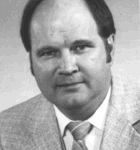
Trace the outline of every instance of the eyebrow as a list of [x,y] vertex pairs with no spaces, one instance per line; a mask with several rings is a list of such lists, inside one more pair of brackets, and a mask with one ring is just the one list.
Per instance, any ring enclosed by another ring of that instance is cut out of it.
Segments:
[[72,44],[72,46],[79,45],[85,45],[94,46],[95,45],[93,41],[89,40],[85,40],[81,39],[82,40],[75,40]]

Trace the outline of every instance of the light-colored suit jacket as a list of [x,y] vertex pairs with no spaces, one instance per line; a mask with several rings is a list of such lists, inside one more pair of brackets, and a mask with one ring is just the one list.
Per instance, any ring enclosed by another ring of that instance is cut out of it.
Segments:
[[[43,95],[41,94],[23,103],[16,106],[5,111],[0,114],[0,150],[63,150],[63,144],[62,139],[60,136],[60,132],[58,126],[57,121],[54,110],[53,105],[45,99]],[[135,84],[125,79],[121,80],[117,78],[113,78],[112,88],[112,92],[109,104],[109,107],[102,140],[101,145],[101,150],[140,150],[140,88]]]

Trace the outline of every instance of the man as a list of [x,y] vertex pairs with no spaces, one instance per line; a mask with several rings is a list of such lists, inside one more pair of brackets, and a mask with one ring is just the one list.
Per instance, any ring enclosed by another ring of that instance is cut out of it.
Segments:
[[[114,50],[114,43],[115,29],[112,16],[104,0],[30,0],[26,7],[22,18],[21,31],[21,35],[24,45],[30,56],[31,68],[32,73],[36,80],[42,94],[35,97],[27,101],[1,113],[0,120],[0,150],[75,150],[79,149],[86,150],[136,150],[140,149],[140,90],[137,85],[126,80],[122,80],[117,78],[111,74],[111,68],[113,60]],[[84,138],[78,139],[79,133],[79,129],[81,130]]]

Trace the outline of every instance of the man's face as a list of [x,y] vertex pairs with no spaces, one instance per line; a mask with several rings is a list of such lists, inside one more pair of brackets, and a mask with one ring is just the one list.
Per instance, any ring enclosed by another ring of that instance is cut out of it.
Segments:
[[101,104],[105,97],[107,93],[108,89],[110,85],[110,69],[111,63],[107,63],[106,53],[105,46],[102,39],[98,34],[97,25],[95,21],[83,2],[78,2],[79,0],[73,2],[71,1],[67,2],[63,0],[56,1],[56,4],[49,2],[44,2],[38,7],[31,24],[32,53],[31,53],[32,65],[36,80],[40,89],[44,95],[49,101],[53,103],[59,108],[64,111],[74,109],[84,108],[91,109],[95,109]]

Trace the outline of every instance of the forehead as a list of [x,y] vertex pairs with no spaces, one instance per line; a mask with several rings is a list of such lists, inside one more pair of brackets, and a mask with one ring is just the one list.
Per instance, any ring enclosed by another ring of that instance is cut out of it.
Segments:
[[[44,19],[44,22],[48,23],[48,24],[52,22],[60,19],[62,21],[61,19],[63,19],[63,23],[69,22],[72,21],[72,22],[76,20],[74,19],[78,19],[78,21],[82,21],[82,19],[86,22],[85,18],[89,19],[94,20],[93,16],[91,14],[85,1],[86,0],[43,0],[36,9],[33,15],[33,18],[31,22],[32,26],[34,23],[36,27],[37,25],[37,20],[40,24]],[[36,23],[35,21],[36,19]]]
[[69,9],[80,8],[82,9],[85,8],[87,9],[87,6],[85,0],[42,0],[42,2],[37,6],[34,14],[37,15],[37,14],[42,13],[42,15],[44,11],[45,15],[47,15],[46,13],[47,11],[50,16],[50,12],[52,16],[54,14],[56,15],[59,11],[59,13],[63,12],[62,13],[66,10],[68,11]]
[[95,34],[97,33],[97,27],[96,23],[86,5],[84,0],[44,0],[37,8],[34,14],[31,24],[31,32],[32,37],[38,35],[39,39],[41,37],[45,39],[47,34],[47,37],[51,37],[51,39],[57,40],[61,38],[59,36],[57,39],[56,35],[63,35],[61,36],[67,35],[65,36],[69,35],[70,37],[76,34],[83,34],[84,36],[84,31],[88,36],[88,34],[92,34],[91,31]]

